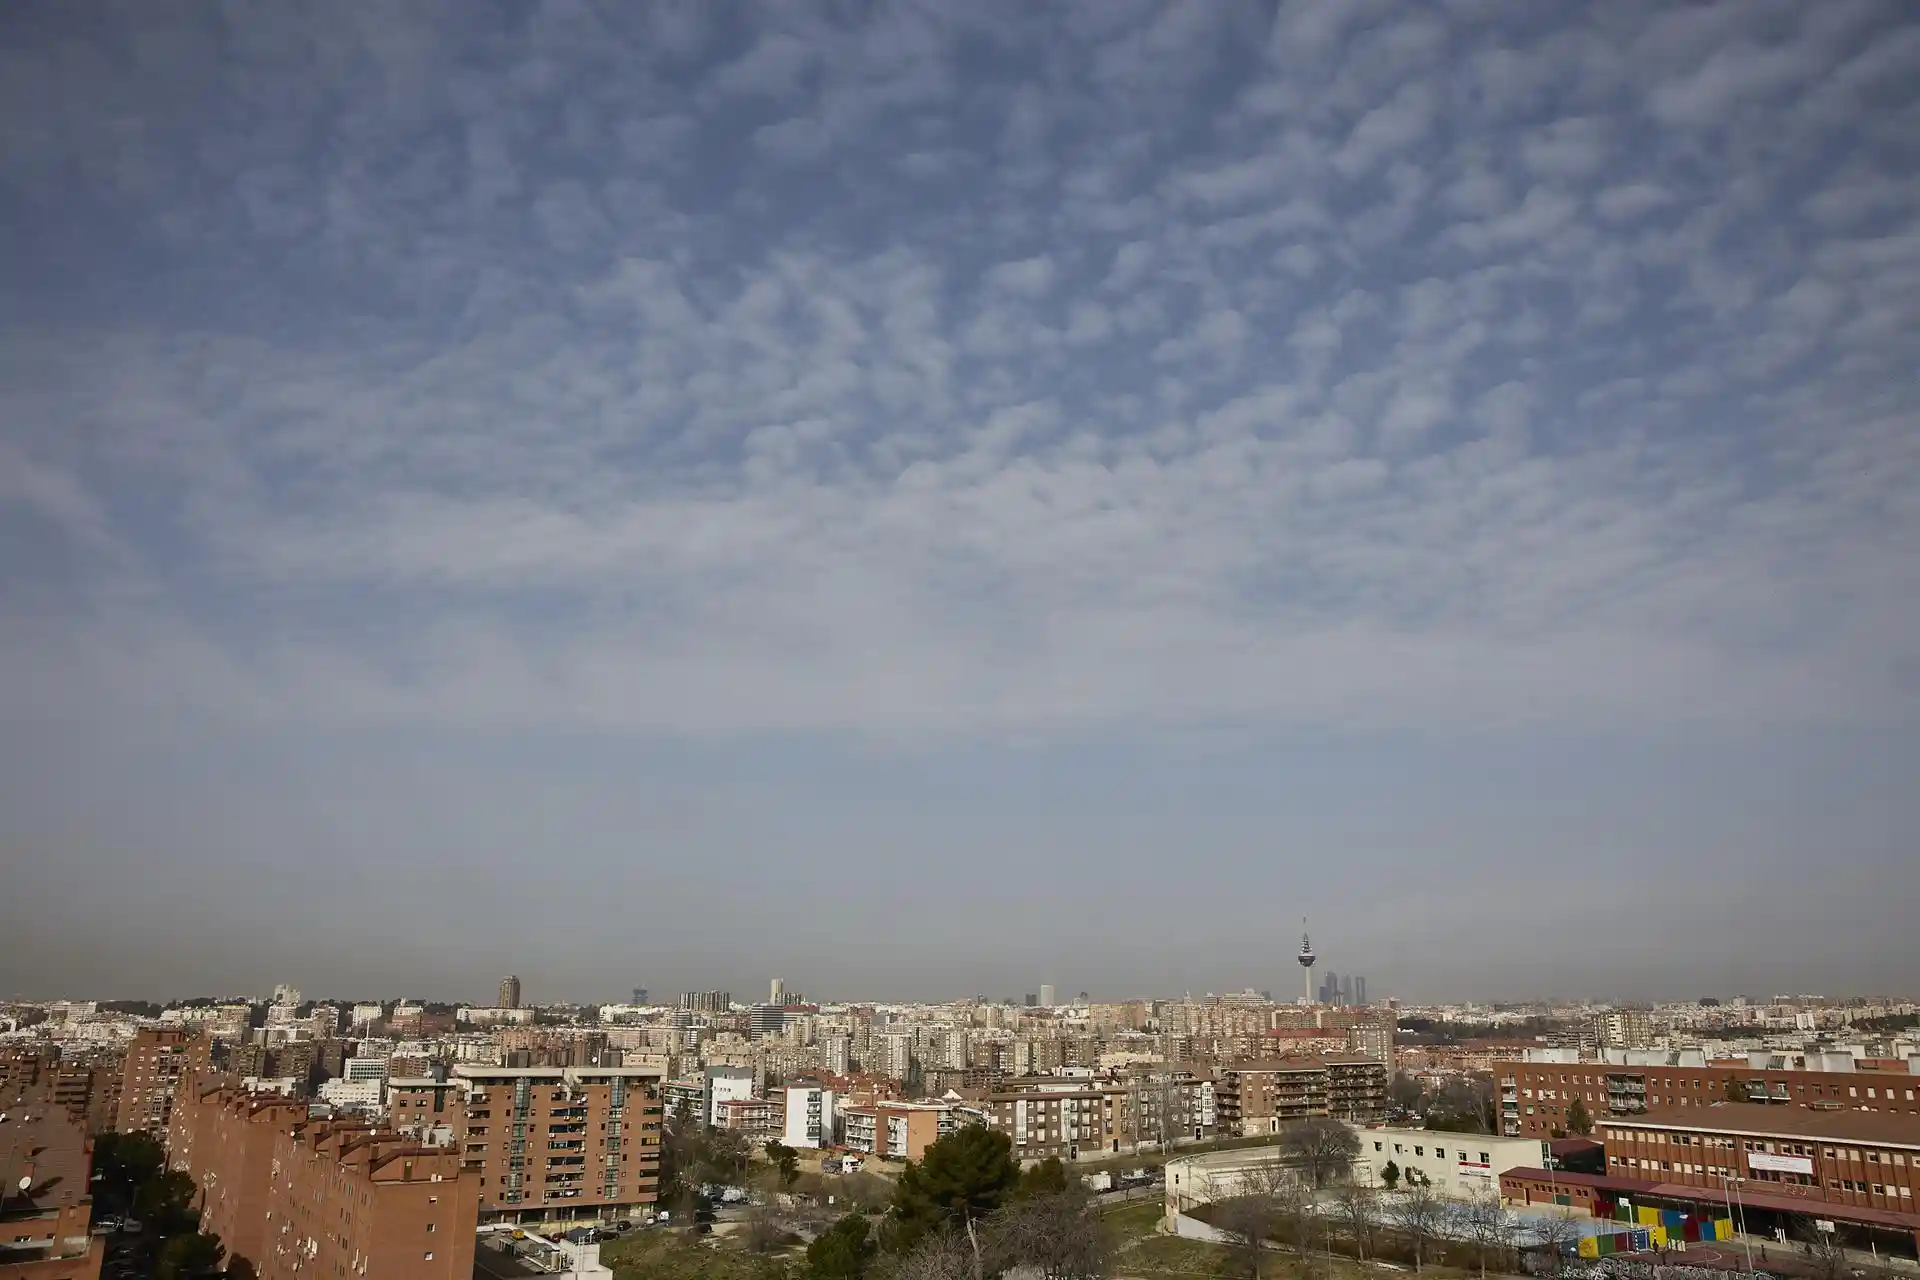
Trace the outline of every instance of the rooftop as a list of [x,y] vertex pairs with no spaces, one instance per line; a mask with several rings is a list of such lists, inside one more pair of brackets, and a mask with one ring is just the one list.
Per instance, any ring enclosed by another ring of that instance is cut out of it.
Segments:
[[1633,1116],[1610,1117],[1597,1122],[1599,1128],[1677,1129],[1754,1136],[1808,1137],[1868,1142],[1899,1146],[1920,1147],[1920,1116],[1882,1112],[1852,1111],[1818,1111],[1804,1108],[1731,1103],[1720,1103],[1704,1107],[1658,1107]]

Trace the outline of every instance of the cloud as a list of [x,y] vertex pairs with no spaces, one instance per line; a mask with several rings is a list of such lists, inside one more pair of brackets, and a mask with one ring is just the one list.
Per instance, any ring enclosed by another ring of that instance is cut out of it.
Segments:
[[41,709],[112,702],[256,722],[576,727],[646,736],[1160,734],[1196,725],[1300,726],[1824,722],[1886,718],[1913,663],[1913,364],[1916,190],[1897,126],[1912,115],[1912,23],[1898,11],[1622,6],[1604,20],[1504,6],[1282,5],[1264,33],[1253,7],[1145,3],[1124,7],[856,12],[829,6],[552,10],[525,28],[484,7],[472,38],[446,42],[435,9],[407,5],[390,31],[264,14],[242,19],[232,52],[158,13],[142,18],[123,71],[84,23],[33,23],[0,67],[0,190],[21,215],[19,284],[0,311],[0,518],[10,570],[35,582],[32,605],[1,606],[11,682]]

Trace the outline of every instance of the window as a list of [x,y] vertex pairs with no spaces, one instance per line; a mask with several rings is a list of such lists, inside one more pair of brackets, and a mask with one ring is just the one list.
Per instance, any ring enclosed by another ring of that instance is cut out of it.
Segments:
[[1445,1159],[1446,1157],[1445,1149],[1436,1147],[1435,1154],[1436,1159]]
[[1383,1150],[1383,1143],[1376,1140],[1373,1144],[1373,1149],[1378,1152]]
[[1490,1156],[1488,1152],[1483,1151],[1479,1153],[1479,1163],[1484,1164],[1491,1164]]
[[1416,1156],[1424,1156],[1424,1147],[1416,1144],[1415,1151]]
[[431,1251],[426,1251],[424,1254],[423,1260],[428,1261],[432,1261],[434,1258],[434,1253]]

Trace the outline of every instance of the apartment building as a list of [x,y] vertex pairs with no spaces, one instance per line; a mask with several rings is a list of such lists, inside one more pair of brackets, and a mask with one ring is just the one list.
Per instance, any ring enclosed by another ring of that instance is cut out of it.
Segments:
[[276,1137],[264,1197],[265,1225],[263,1251],[255,1265],[262,1280],[307,1280],[311,1277],[406,1277],[410,1280],[467,1280],[472,1275],[480,1195],[478,1174],[465,1168],[457,1151],[426,1148],[366,1125],[318,1122],[294,1126]]
[[789,1084],[784,1090],[782,1143],[793,1148],[820,1148],[834,1144],[838,1132],[835,1091],[816,1083]]
[[20,1099],[18,1093],[0,1103],[0,1277],[22,1280],[98,1280],[104,1256],[104,1240],[88,1234],[92,1208],[90,1190],[92,1144],[86,1133],[65,1111],[44,1097]]
[[663,1071],[656,1067],[493,1067],[459,1064],[450,1073],[460,1089],[460,1111],[446,1111],[466,1167],[480,1174],[481,1218],[486,1221],[537,1221],[559,1210],[584,1216],[633,1214],[649,1207],[658,1199]]
[[926,1149],[943,1136],[975,1118],[975,1113],[949,1104],[896,1102],[889,1101],[840,1108],[844,1146],[853,1151],[886,1159],[916,1161],[922,1158]]
[[219,1235],[230,1253],[259,1265],[264,1255],[267,1228],[266,1201],[278,1137],[307,1122],[306,1103],[277,1096],[253,1094],[216,1077],[210,1080],[190,1071],[180,1079],[166,1137],[168,1167],[192,1176],[200,1192],[201,1230]]
[[1269,1063],[1235,1064],[1220,1068],[1214,1085],[1219,1128],[1223,1134],[1240,1137],[1277,1133],[1289,1122],[1314,1117],[1330,1117],[1362,1124],[1375,1122],[1385,1115],[1389,1065],[1378,1059],[1360,1057],[1337,1059],[1285,1059]]
[[1573,1101],[1579,1098],[1590,1117],[1629,1116],[1666,1106],[1698,1108],[1734,1101],[1819,1111],[1853,1110],[1920,1117],[1920,1077],[1909,1063],[1862,1064],[1845,1055],[1805,1055],[1796,1068],[1772,1065],[1782,1059],[1760,1053],[1746,1062],[1708,1062],[1697,1054],[1617,1054],[1562,1061],[1503,1061],[1495,1063],[1505,1133],[1515,1136],[1547,1136],[1565,1128]]
[[127,1047],[119,1102],[114,1128],[120,1132],[151,1132],[162,1136],[168,1131],[176,1083],[190,1069],[203,1073],[211,1067],[211,1041],[181,1028],[141,1028]]
[[1009,1136],[1014,1157],[1020,1160],[1041,1160],[1053,1157],[1068,1161],[1132,1148],[1133,1101],[1131,1092],[1123,1087],[1096,1087],[1089,1081],[1062,1080],[1054,1087],[1016,1088],[988,1095],[983,1106],[988,1126]]
[[23,1044],[0,1047],[0,1104],[18,1097],[41,1097],[63,1110],[88,1134],[112,1129],[116,1124],[125,1063],[122,1055],[113,1050],[97,1048],[63,1048],[52,1045]]
[[742,1135],[755,1146],[781,1138],[785,1128],[784,1093],[773,1097],[755,1097],[719,1100],[715,1105],[716,1116],[715,1127]]

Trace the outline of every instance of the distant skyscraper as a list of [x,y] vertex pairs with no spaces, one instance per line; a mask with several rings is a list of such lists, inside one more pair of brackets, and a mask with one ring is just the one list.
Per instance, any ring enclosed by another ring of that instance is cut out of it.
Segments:
[[1038,996],[1033,993],[1026,993],[1023,998],[1024,1002],[1024,1006],[1029,1008],[1036,1007],[1038,1003]]
[[634,987],[632,993],[631,1004],[635,1006],[646,1006],[649,1002],[648,998],[649,994],[648,989],[644,987]]
[[771,979],[769,1003],[776,1006],[784,1006],[786,1002],[786,993],[784,979],[776,977]]
[[1365,976],[1355,975],[1353,979],[1353,1001],[1356,1005],[1363,1006],[1368,1004],[1366,981]]
[[1340,980],[1339,991],[1339,1002],[1343,1005],[1352,1005],[1354,1001],[1354,979],[1352,975],[1343,975]]
[[516,1009],[520,1007],[521,995],[521,983],[519,977],[510,974],[503,978],[500,983],[498,1005],[504,1009]]
[[1039,1000],[1040,1006],[1050,1008],[1056,1006],[1056,987],[1052,984],[1041,984],[1039,991]]

